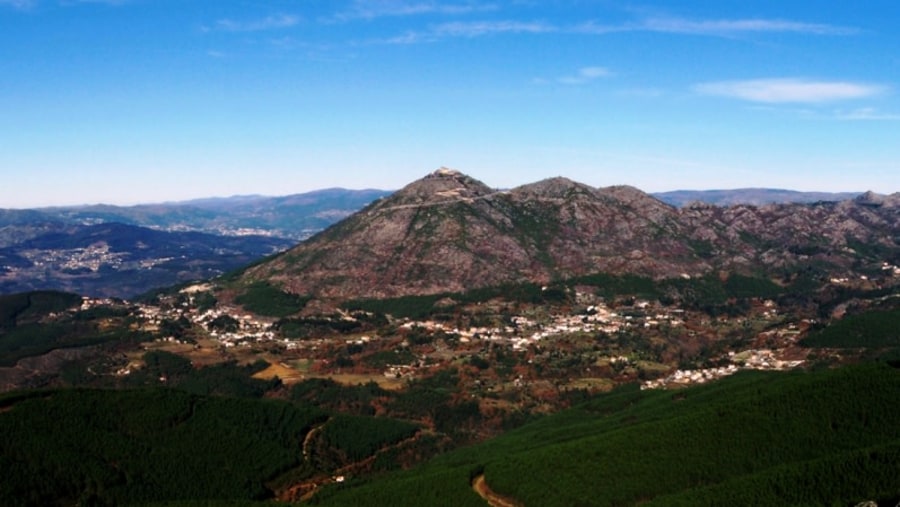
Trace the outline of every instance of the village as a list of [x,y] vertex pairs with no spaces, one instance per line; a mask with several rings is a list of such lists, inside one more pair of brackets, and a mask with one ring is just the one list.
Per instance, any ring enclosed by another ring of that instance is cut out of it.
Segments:
[[[135,306],[140,328],[157,336],[154,342],[145,344],[143,348],[169,350],[192,357],[218,360],[264,358],[278,367],[288,382],[349,372],[394,381],[405,381],[428,376],[444,368],[479,366],[472,370],[472,385],[487,391],[517,390],[551,381],[559,388],[608,388],[616,383],[639,381],[642,389],[674,388],[709,382],[745,369],[778,370],[801,367],[804,358],[797,353],[796,341],[809,322],[795,322],[780,313],[773,300],[758,300],[745,316],[711,318],[704,314],[641,299],[611,304],[590,293],[575,293],[574,304],[555,307],[525,307],[521,313],[502,316],[502,325],[459,325],[462,321],[401,319],[394,322],[389,331],[363,326],[346,333],[335,332],[303,340],[286,336],[278,326],[278,319],[251,314],[237,305],[201,304],[216,288],[210,284],[196,284],[154,304],[140,303]],[[697,349],[694,360],[672,351],[681,347]],[[83,308],[110,303],[106,300],[85,299]],[[353,322],[355,317],[346,312],[329,318]],[[739,329],[743,339],[725,339],[718,335],[734,335]],[[133,364],[121,371],[130,371],[140,364]]]
[[108,245],[102,243],[83,248],[64,249],[54,250],[32,250],[24,251],[23,255],[34,265],[29,268],[17,268],[13,266],[5,266],[5,268],[13,272],[20,269],[31,270],[45,269],[49,266],[58,266],[61,270],[72,271],[85,270],[96,272],[103,268],[116,269],[120,268],[123,264],[127,255],[123,253],[111,252]]

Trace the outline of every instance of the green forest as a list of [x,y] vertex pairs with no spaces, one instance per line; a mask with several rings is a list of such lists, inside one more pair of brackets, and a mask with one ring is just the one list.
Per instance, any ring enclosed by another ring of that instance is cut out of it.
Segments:
[[810,347],[859,348],[875,348],[900,347],[900,308],[888,310],[874,310],[847,317],[812,333],[803,340],[803,345]]
[[[181,502],[186,505],[234,505],[271,499],[279,486],[320,476],[353,462],[376,456],[381,450],[413,436],[420,430],[417,425],[392,419],[332,414],[307,403],[272,400],[198,395],[178,389],[153,388],[112,390],[74,389],[13,392],[0,396],[0,469],[5,470],[0,485],[0,505],[92,505],[103,506]],[[310,445],[310,457],[305,454],[304,445]],[[306,442],[315,428],[318,434]],[[382,469],[397,468],[389,464]]]
[[[105,343],[136,343],[147,336],[133,332],[122,326],[102,326],[100,321],[127,315],[113,310],[100,311],[96,310],[78,311],[82,298],[73,294],[51,291],[37,291],[12,295],[0,296],[0,367],[15,365],[22,358],[41,355],[56,349],[74,348]],[[47,322],[47,316],[59,314],[57,318]]]
[[[521,284],[454,294],[351,302],[343,309],[360,312],[368,321],[294,316],[307,300],[261,283],[238,296],[243,306],[279,319],[276,327],[295,338],[310,340],[333,333],[392,326],[387,316],[433,316],[455,311],[453,306],[486,302],[501,295],[514,303],[573,305],[575,284],[592,286],[604,298],[654,297],[715,315],[752,298],[818,298],[832,303],[819,309],[849,306],[846,316],[817,323],[800,345],[809,348],[870,351],[851,360],[875,360],[868,363],[829,368],[838,362],[814,362],[807,372],[743,372],[707,385],[668,391],[641,391],[636,384],[621,385],[606,395],[560,388],[569,408],[549,415],[486,412],[483,400],[460,394],[460,385],[494,364],[478,355],[458,359],[449,369],[407,380],[401,389],[386,389],[373,382],[347,386],[326,378],[310,378],[286,385],[279,378],[254,378],[270,361],[229,359],[198,368],[186,357],[156,348],[141,354],[142,367],[122,376],[95,374],[90,358],[74,359],[63,368],[57,389],[15,391],[0,395],[0,505],[271,505],[285,491],[312,484],[316,494],[306,500],[316,505],[486,505],[471,486],[481,475],[495,492],[525,505],[851,505],[871,499],[890,506],[900,502],[900,374],[897,299],[887,292],[865,305],[853,303],[862,289],[832,289],[809,294],[762,278],[736,275],[655,281],[635,276],[597,275],[544,286]],[[81,297],[66,293],[39,292],[0,297],[0,368],[54,349],[103,344],[107,348],[148,339],[145,331],[138,331],[126,303],[80,310]],[[417,360],[410,348],[381,350],[357,360],[378,368]],[[414,345],[434,346],[434,338],[414,328],[403,336]],[[363,344],[341,344],[336,360],[352,364],[350,353]],[[490,360],[510,370],[516,366],[502,350],[494,350]],[[483,427],[490,416],[506,433],[494,438]],[[502,403],[501,396],[487,396],[488,403]]]
[[808,372],[772,373],[748,372],[708,385],[677,391],[641,391],[630,385],[576,407],[535,421],[487,442],[442,455],[423,467],[361,484],[343,485],[321,493],[315,500],[322,505],[485,505],[470,488],[470,479],[483,472],[492,490],[527,505],[852,505],[863,500],[900,501],[900,406],[895,402],[900,389],[900,371],[882,363]]

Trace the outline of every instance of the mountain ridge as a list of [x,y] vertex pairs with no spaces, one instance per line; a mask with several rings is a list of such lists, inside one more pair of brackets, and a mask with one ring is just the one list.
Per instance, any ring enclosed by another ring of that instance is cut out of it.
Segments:
[[812,203],[821,201],[834,202],[852,199],[864,192],[837,192],[801,191],[785,189],[754,187],[745,188],[698,190],[683,189],[653,193],[658,199],[681,208],[694,202],[701,202],[723,206],[740,204],[761,205],[779,203]]
[[850,244],[877,244],[891,260],[897,255],[900,235],[896,211],[899,194],[833,203],[719,206],[699,205],[677,208],[631,186],[596,188],[558,176],[507,190],[494,190],[466,174],[442,168],[410,184],[269,261],[253,266],[243,274],[245,281],[269,281],[293,293],[332,298],[373,298],[430,294],[527,281],[541,283],[593,273],[638,274],[655,278],[703,275],[720,269],[751,273],[761,271],[789,276],[792,270],[813,260],[838,270],[850,270],[858,260]]

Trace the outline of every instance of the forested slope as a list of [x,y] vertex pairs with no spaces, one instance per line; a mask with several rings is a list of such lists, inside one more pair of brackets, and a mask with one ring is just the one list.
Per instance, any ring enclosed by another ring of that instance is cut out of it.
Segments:
[[896,501],[900,493],[900,410],[896,401],[900,388],[900,371],[885,365],[866,365],[811,372],[773,373],[745,373],[710,385],[678,391],[639,391],[627,388],[597,398],[578,407],[542,419],[489,442],[440,457],[422,468],[365,484],[349,485],[322,494],[318,500],[325,505],[484,505],[470,489],[469,480],[483,472],[492,490],[527,505],[688,505],[851,504],[865,500]]

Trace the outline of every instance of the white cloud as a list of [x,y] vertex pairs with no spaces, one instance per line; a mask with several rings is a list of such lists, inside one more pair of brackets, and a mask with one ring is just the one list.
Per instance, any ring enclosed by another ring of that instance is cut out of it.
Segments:
[[649,31],[671,33],[703,35],[726,35],[753,32],[803,33],[821,35],[845,35],[855,33],[855,29],[822,24],[801,22],[777,19],[742,19],[730,20],[726,19],[714,20],[692,20],[680,18],[648,18],[640,25],[642,29]]
[[64,0],[61,5],[72,5],[93,3],[96,4],[104,4],[114,6],[128,4],[131,0]]
[[848,111],[838,111],[835,115],[837,119],[852,121],[900,121],[900,114],[894,114],[881,112],[873,108],[860,108]]
[[692,88],[696,93],[734,98],[761,103],[820,103],[871,97],[883,93],[886,88],[877,85],[840,81],[817,81],[794,78],[783,78],[781,79],[763,79],[736,81],[722,81],[697,84]]
[[451,22],[434,25],[424,32],[410,31],[404,34],[384,40],[383,42],[391,44],[410,44],[436,41],[441,39],[455,37],[472,38],[497,34],[515,34],[520,33],[535,34],[551,32],[558,30],[554,26],[539,22],[501,21],[476,21],[474,22]]
[[433,42],[438,39],[434,34],[426,32],[420,32],[410,31],[403,34],[380,41],[389,44],[414,44],[426,42]]
[[[124,5],[129,3],[133,0],[58,0],[58,4],[64,7],[75,6],[85,4],[103,4],[111,6],[115,6]],[[7,6],[16,9],[23,10],[27,10],[37,6],[40,2],[40,0],[0,0],[0,7]]]
[[859,32],[854,28],[779,19],[765,19],[759,18],[739,19],[696,20],[674,17],[651,17],[634,22],[616,25],[607,25],[590,22],[577,26],[575,31],[587,33],[602,34],[621,32],[648,32],[725,37],[751,33],[797,33],[819,35],[849,35]]
[[36,5],[37,1],[35,0],[0,0],[0,6],[8,6],[17,9],[25,10],[30,8]]
[[[614,25],[601,24],[591,21],[577,25],[560,26],[538,21],[529,22],[512,20],[492,21],[465,21],[449,22],[432,26],[426,30],[412,30],[382,42],[398,44],[408,44],[424,42],[433,42],[444,37],[474,37],[492,34],[509,33],[574,33],[605,34],[621,32],[645,32],[724,37],[731,37],[751,33],[794,33],[818,35],[846,35],[858,33],[858,29],[819,23],[810,23],[791,20],[762,18],[698,20],[675,17],[664,17],[656,16]],[[429,1],[420,2],[383,0],[375,2],[356,2],[352,10],[335,18],[345,21],[362,18],[370,19],[385,16],[398,16],[420,14],[461,14],[498,9],[495,4],[478,5],[471,3],[445,4]]]
[[557,79],[557,81],[563,84],[570,84],[574,85],[587,83],[601,77],[607,77],[613,75],[608,69],[604,67],[591,66],[580,68],[574,76],[564,76]]
[[470,2],[452,3],[432,1],[384,0],[356,0],[349,10],[339,14],[334,18],[339,21],[346,21],[354,19],[373,19],[381,17],[391,17],[433,14],[446,15],[461,15],[476,12],[494,11],[498,9],[497,4],[478,2]]
[[229,19],[221,19],[215,22],[214,28],[222,31],[241,32],[249,32],[288,28],[297,24],[301,21],[298,16],[283,14],[279,14],[256,20],[244,21],[237,21]]
[[556,31],[553,26],[540,22],[500,21],[477,21],[475,22],[452,22],[436,25],[431,31],[432,34],[440,37],[474,37],[499,33],[544,33]]

